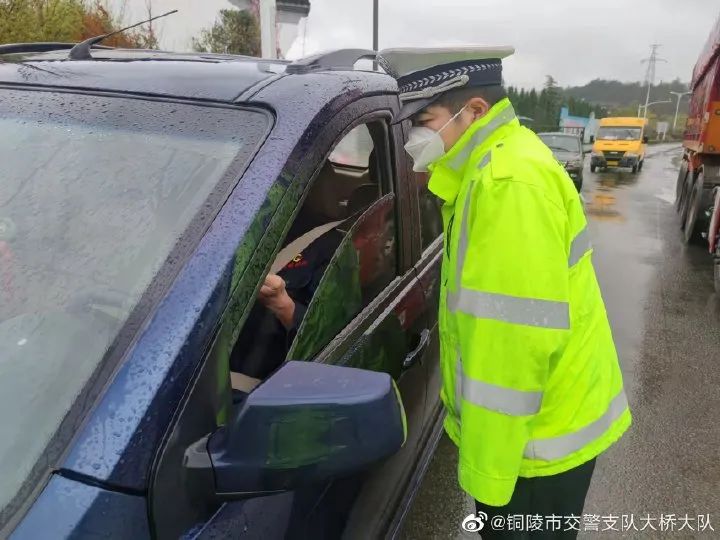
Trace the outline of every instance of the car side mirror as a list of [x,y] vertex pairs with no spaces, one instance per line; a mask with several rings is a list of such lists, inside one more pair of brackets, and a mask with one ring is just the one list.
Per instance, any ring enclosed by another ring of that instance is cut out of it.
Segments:
[[237,406],[229,423],[186,449],[184,464],[190,486],[195,493],[202,492],[222,502],[290,490],[307,484],[321,484],[334,478],[360,471],[398,451],[404,443],[406,436],[406,422],[403,406],[394,382],[389,374],[310,362],[292,361],[285,364],[251,393]]
[[643,136],[642,141],[645,145],[646,144],[649,142],[649,137],[647,136]]
[[593,144],[595,141],[595,136],[593,135],[591,135],[589,139],[591,144]]

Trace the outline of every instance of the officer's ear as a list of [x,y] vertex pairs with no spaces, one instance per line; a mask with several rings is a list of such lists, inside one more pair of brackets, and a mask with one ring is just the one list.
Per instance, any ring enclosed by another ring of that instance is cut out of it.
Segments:
[[477,120],[487,114],[491,107],[487,101],[479,96],[477,96],[472,98],[465,104],[466,110],[470,111],[473,115],[473,120]]

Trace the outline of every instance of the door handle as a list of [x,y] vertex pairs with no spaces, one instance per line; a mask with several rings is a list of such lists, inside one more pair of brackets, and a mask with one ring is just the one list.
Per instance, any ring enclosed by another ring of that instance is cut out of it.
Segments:
[[430,329],[424,329],[420,334],[418,345],[411,352],[407,354],[403,363],[403,369],[407,369],[413,366],[422,356],[430,341]]

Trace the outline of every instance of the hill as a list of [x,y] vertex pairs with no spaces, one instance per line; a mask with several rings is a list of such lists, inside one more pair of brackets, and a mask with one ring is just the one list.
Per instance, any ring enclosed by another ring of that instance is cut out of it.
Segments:
[[[639,104],[644,104],[648,89],[641,83],[596,79],[583,86],[560,88],[552,76],[547,76],[544,88],[539,91],[532,89],[528,91],[511,86],[508,87],[508,94],[519,115],[526,117],[534,129],[544,131],[557,129],[562,106],[567,106],[571,115],[587,117],[592,111],[598,119],[607,116],[637,116]],[[650,102],[666,100],[670,102],[655,105],[650,108],[648,116],[652,126],[658,121],[673,122],[677,100],[670,92],[687,92],[688,85],[678,80],[668,83],[661,83],[652,87],[650,93]],[[688,107],[688,98],[681,100],[680,113],[678,117],[678,131],[684,126]]]
[[[627,113],[634,111],[633,115],[637,114],[638,104],[644,104],[647,90],[643,83],[637,82],[622,82],[614,80],[596,79],[582,86],[571,87],[563,89],[563,95],[580,100],[584,100],[592,104],[605,108],[610,114]],[[650,101],[672,100],[671,103],[654,105],[650,110],[657,115],[662,117],[675,115],[676,98],[669,92],[687,92],[688,84],[682,82],[678,79],[668,83],[661,83],[652,87],[650,94]],[[687,99],[683,99],[681,105],[681,113],[685,113],[687,109]]]

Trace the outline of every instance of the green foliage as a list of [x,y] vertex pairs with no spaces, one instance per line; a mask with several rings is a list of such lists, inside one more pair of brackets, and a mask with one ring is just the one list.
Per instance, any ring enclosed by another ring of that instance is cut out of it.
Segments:
[[[567,88],[564,93],[569,97],[580,98],[604,106],[611,114],[621,116],[620,111],[631,112],[631,116],[636,116],[638,105],[645,102],[647,88],[640,82],[629,83],[612,80],[596,79],[583,86]],[[668,83],[662,83],[652,86],[650,94],[650,101],[657,101],[672,100],[672,103],[654,105],[651,111],[661,116],[675,115],[675,97],[670,94],[671,91],[680,92],[688,92],[688,85],[677,79]],[[681,111],[686,110],[687,98],[682,103]]]
[[[534,129],[543,132],[559,128],[560,110],[562,106],[568,106],[569,115],[587,117],[593,112],[598,119],[607,116],[637,116],[638,104],[645,102],[646,88],[640,83],[624,83],[619,81],[595,80],[581,87],[559,88],[554,78],[548,74],[542,91],[520,89],[512,86],[508,88],[509,97],[519,115],[532,118],[533,122],[528,124]],[[670,95],[670,91],[681,92],[687,91],[687,85],[678,80],[668,83],[662,83],[651,87],[651,101],[673,100],[672,103],[654,105],[649,111],[648,117],[653,125],[655,120],[673,122],[676,104],[675,97]],[[684,125],[683,119],[686,115],[688,101],[686,97],[681,103],[679,127]]]
[[555,130],[559,128],[560,112],[562,106],[568,106],[571,115],[588,117],[592,111],[599,117],[605,116],[606,111],[601,107],[580,99],[567,95],[567,92],[559,87],[556,81],[552,76],[548,75],[543,89],[538,93],[536,89],[527,90],[514,87],[508,87],[508,95],[515,109],[520,116],[532,118],[531,126],[535,129],[545,131]]
[[[75,43],[91,37],[114,31],[122,27],[121,17],[107,6],[104,0],[0,0],[0,43],[22,43],[43,41]],[[110,46],[151,48],[157,48],[157,40],[151,25],[140,27],[132,31],[121,33],[106,40],[102,43]],[[151,3],[147,2],[148,10],[151,10]]]
[[212,28],[203,30],[198,38],[193,38],[193,47],[195,51],[232,54],[238,54],[250,56],[260,56],[261,50],[259,25],[254,15],[246,11],[227,9],[220,11],[219,16]]
[[85,5],[83,0],[0,0],[0,43],[11,43],[41,41],[54,41],[71,42],[75,41],[83,26],[83,20],[85,12]]

